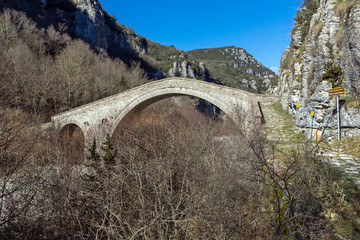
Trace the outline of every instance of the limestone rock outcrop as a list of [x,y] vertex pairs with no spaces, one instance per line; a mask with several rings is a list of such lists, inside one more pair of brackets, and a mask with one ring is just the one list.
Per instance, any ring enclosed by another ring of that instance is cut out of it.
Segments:
[[[345,85],[346,95],[341,97],[343,105],[341,111],[341,127],[348,128],[343,135],[358,135],[360,127],[359,94],[360,64],[360,2],[353,1],[320,0],[316,10],[309,20],[301,23],[296,22],[291,35],[291,44],[283,53],[280,69],[280,80],[275,92],[281,96],[282,108],[295,116],[297,125],[304,130],[312,127],[325,130],[325,135],[334,134],[332,128],[336,127],[336,107],[335,98],[328,97],[328,90],[333,87]],[[334,69],[342,73],[337,77],[325,77],[333,74]],[[315,118],[310,117],[309,111],[315,111]],[[300,11],[308,11],[304,5]],[[300,109],[296,108],[296,103],[300,103]]]
[[[108,51],[110,47],[129,51],[133,51],[142,54],[147,54],[147,44],[145,39],[140,36],[135,35],[133,32],[123,26],[117,24],[115,19],[107,14],[102,8],[98,1],[86,0],[73,0],[76,6],[75,19],[75,31],[77,36],[93,46],[99,47]],[[109,22],[112,21],[113,27],[111,28]]]
[[173,67],[169,70],[169,76],[172,77],[176,77],[191,78],[195,79],[199,76],[196,76],[196,75],[191,67],[190,63],[187,61],[185,60],[180,63],[181,62],[176,61],[173,63]]

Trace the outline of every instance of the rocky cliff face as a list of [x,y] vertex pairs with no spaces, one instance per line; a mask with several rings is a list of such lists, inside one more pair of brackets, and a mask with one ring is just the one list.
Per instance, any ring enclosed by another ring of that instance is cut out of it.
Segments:
[[116,19],[103,10],[101,4],[96,0],[24,0],[14,1],[0,0],[0,10],[6,7],[15,9],[24,12],[42,27],[46,28],[51,25],[59,30],[59,24],[66,27],[66,31],[74,38],[79,38],[88,43],[97,50],[108,53],[110,56],[123,58],[125,60],[132,60],[126,55],[135,55],[130,57],[133,58],[140,54],[147,54],[147,41],[142,37],[136,34],[131,30],[122,25],[117,23]]
[[[75,32],[77,36],[92,45],[108,51],[110,47],[123,50],[132,51],[143,54],[147,54],[147,41],[141,37],[136,35],[122,26],[117,24],[115,19],[110,19],[113,18],[104,12],[99,2],[91,0],[73,0],[76,7],[75,18]],[[114,21],[112,23],[114,27],[111,30],[111,25],[110,21]]]
[[[314,5],[303,6],[298,12],[295,25],[291,35],[291,46],[285,50],[281,60],[280,73],[280,80],[275,92],[281,95],[281,102],[283,109],[288,111],[295,116],[297,126],[305,130],[312,126],[322,130],[327,129],[323,134],[332,135],[336,126],[336,99],[328,97],[328,89],[338,86],[345,86],[347,95],[341,97],[342,106],[341,111],[341,126],[345,129],[344,136],[360,135],[359,88],[360,66],[360,5],[358,1],[352,0],[345,1],[331,0],[308,1]],[[310,116],[309,111],[315,111],[314,119]],[[296,103],[300,103],[300,109],[296,109]]]
[[175,61],[173,63],[173,67],[169,70],[168,75],[171,77],[176,77],[193,78],[195,79],[199,77],[195,74],[195,73],[188,61],[185,60],[181,62]]

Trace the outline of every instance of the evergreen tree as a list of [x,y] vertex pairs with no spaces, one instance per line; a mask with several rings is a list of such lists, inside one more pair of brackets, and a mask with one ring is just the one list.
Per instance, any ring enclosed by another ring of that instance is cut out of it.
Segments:
[[101,148],[103,150],[104,154],[104,155],[102,158],[105,164],[110,164],[114,166],[117,155],[117,149],[114,149],[114,147],[111,139],[109,135],[107,133],[107,137]]
[[97,146],[95,138],[94,137],[93,144],[92,143],[91,147],[87,147],[87,148],[89,155],[87,157],[88,160],[92,160],[96,162],[100,161],[100,157],[97,151]]

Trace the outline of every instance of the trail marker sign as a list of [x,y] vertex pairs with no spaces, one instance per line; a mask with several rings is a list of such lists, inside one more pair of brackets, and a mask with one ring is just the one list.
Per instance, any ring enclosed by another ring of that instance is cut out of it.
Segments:
[[328,93],[329,97],[333,97],[336,96],[337,106],[337,120],[338,136],[338,140],[340,143],[341,137],[341,132],[340,115],[339,97],[340,95],[345,95],[345,87],[336,87],[338,88],[333,88],[328,90]]
[[338,88],[333,88],[328,90],[328,96],[331,97],[343,95],[345,94],[345,87],[336,87]]

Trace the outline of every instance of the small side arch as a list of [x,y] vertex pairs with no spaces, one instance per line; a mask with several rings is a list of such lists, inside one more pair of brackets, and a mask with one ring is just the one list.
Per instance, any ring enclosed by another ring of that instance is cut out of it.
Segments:
[[84,159],[85,140],[85,136],[83,130],[78,125],[73,123],[69,123],[69,124],[64,125],[61,129],[59,133],[60,137],[59,141],[61,150],[64,155],[66,160],[66,164],[70,164],[72,165],[81,163]]
[[63,120],[59,123],[57,128],[60,133],[62,132],[64,128],[68,125],[74,125],[79,128],[82,132],[84,136],[84,140],[86,141],[88,139],[87,136],[88,135],[85,127],[85,124],[77,120],[77,119],[68,118]]

